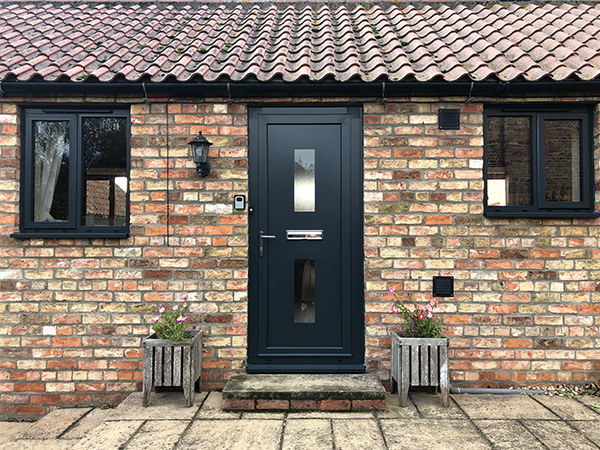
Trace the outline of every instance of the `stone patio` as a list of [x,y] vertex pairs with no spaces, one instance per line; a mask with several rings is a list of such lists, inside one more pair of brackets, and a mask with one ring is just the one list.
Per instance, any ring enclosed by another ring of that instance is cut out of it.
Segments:
[[306,411],[302,412],[226,412],[221,409],[222,395],[218,392],[195,394],[193,407],[186,409],[182,393],[153,393],[150,407],[142,408],[141,392],[132,394],[116,409],[80,408],[56,410],[35,423],[0,422],[0,450],[115,450],[226,449],[253,450],[389,449],[394,450],[422,449],[435,450],[597,450],[600,446],[600,410],[598,397],[554,397],[535,395],[452,395],[450,408],[443,408],[440,395],[411,391],[409,407],[399,408],[396,396],[386,394],[387,407],[384,411],[348,412]]

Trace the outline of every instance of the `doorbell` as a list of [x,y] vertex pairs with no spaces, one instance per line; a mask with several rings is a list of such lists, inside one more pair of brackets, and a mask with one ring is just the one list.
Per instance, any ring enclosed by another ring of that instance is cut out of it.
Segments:
[[235,195],[234,198],[234,209],[237,210],[244,210],[245,208],[246,199],[245,195]]

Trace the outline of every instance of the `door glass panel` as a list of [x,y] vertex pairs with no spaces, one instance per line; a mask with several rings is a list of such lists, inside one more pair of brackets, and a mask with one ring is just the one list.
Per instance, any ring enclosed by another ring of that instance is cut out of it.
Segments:
[[85,203],[86,207],[83,213],[83,225],[92,226],[104,225],[119,226],[126,225],[126,196],[127,188],[126,165],[126,118],[104,117],[88,117],[83,119],[83,161],[85,181]]
[[532,204],[531,138],[531,130],[530,117],[488,117],[486,150],[487,158],[487,178],[488,206],[524,206]]
[[545,120],[544,126],[545,146],[545,199],[549,202],[581,202],[580,156],[580,120]]
[[34,168],[34,222],[68,222],[69,188],[69,159],[70,155],[69,140],[69,121],[53,121],[39,120],[33,122]]
[[315,323],[315,259],[294,259],[294,323]]
[[295,149],[294,154],[294,212],[315,212],[315,149]]

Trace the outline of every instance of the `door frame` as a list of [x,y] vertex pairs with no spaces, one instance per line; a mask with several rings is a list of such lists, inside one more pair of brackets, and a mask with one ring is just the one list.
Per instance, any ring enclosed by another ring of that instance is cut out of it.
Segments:
[[[364,218],[363,195],[363,113],[361,105],[299,107],[286,105],[254,106],[248,105],[249,126],[248,132],[249,190],[248,211],[249,215],[248,308],[248,352],[246,369],[248,373],[363,373],[365,369],[365,313],[364,290]],[[318,115],[322,116],[347,115],[350,123],[350,170],[350,189],[349,214],[351,242],[350,284],[351,293],[348,305],[350,312],[351,355],[345,358],[339,358],[336,362],[326,361],[320,363],[314,362],[325,355],[293,356],[282,357],[260,353],[259,344],[259,329],[263,325],[259,316],[260,280],[258,268],[259,254],[259,218],[261,205],[259,203],[259,179],[261,175],[259,131],[261,126],[265,126],[266,116],[280,116],[289,115],[291,124],[294,116]]]

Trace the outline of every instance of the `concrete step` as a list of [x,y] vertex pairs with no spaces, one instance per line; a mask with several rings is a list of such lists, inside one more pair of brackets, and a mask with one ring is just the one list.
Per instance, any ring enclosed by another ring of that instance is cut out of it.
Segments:
[[233,376],[226,385],[223,391],[222,410],[251,411],[261,410],[268,411],[352,411],[385,410],[385,390],[377,376],[365,374],[243,374]]

